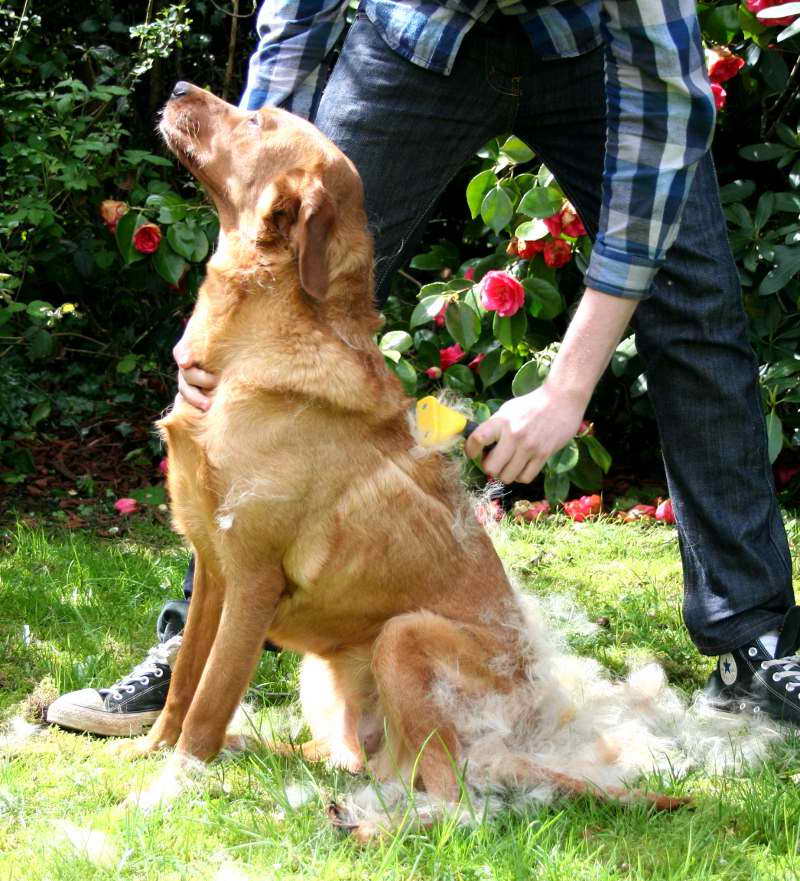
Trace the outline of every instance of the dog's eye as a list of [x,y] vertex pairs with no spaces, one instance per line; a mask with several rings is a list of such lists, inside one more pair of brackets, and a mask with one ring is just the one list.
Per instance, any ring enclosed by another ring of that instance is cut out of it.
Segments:
[[260,127],[260,118],[258,114],[253,114],[255,115],[251,116],[248,122],[250,126],[251,125],[256,127]]

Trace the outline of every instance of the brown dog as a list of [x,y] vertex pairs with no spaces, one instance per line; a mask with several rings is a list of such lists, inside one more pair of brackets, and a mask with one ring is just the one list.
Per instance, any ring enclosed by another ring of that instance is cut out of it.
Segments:
[[[208,761],[223,748],[228,724],[254,672],[265,638],[305,655],[300,698],[315,739],[304,747],[305,755],[359,770],[366,760],[381,779],[409,774],[420,752],[417,782],[432,796],[451,801],[458,796],[457,770],[470,756],[476,728],[469,712],[487,699],[533,694],[520,718],[535,729],[544,691],[530,674],[537,653],[526,614],[448,459],[419,449],[409,426],[409,401],[372,339],[381,322],[372,302],[372,255],[358,174],[350,161],[310,124],[276,108],[246,113],[189,84],[179,83],[164,111],[161,131],[171,149],[212,195],[221,220],[220,240],[186,333],[198,365],[221,376],[211,407],[204,414],[180,400],[159,426],[169,446],[169,487],[175,524],[196,553],[197,564],[188,623],[165,708],[148,737],[130,745],[139,754],[177,744],[177,755]],[[496,779],[549,783],[579,793],[598,775],[579,772],[577,780],[526,755],[508,753],[507,761],[491,765]],[[620,751],[601,737],[596,761],[612,767]],[[594,784],[617,797],[625,792],[601,775]],[[678,801],[654,797],[663,808]],[[564,710],[556,728],[573,717]]]

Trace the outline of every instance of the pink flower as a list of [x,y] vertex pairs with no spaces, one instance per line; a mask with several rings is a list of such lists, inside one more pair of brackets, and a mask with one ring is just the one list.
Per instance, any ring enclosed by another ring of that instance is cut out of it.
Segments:
[[727,96],[726,90],[718,83],[711,82],[711,89],[716,109],[720,110],[725,107]]
[[545,264],[550,267],[556,269],[562,267],[571,260],[572,254],[571,246],[567,242],[562,239],[555,239],[547,242],[544,248],[543,255]]
[[468,364],[469,369],[473,370],[477,370],[481,362],[485,359],[486,355],[485,353],[480,353],[474,357]]
[[544,222],[549,232],[554,238],[558,238],[562,232],[562,218],[561,211],[549,217],[544,219]]
[[445,314],[449,305],[450,301],[448,299],[443,305],[438,313],[434,317],[434,321],[437,326],[441,327],[445,325]]
[[672,524],[676,523],[676,520],[673,509],[672,501],[668,498],[657,505],[655,515],[655,519],[665,523]]
[[119,514],[126,515],[134,513],[137,511],[139,506],[137,500],[130,498],[120,498],[115,502],[114,507]]
[[800,465],[785,465],[780,465],[774,467],[774,474],[776,485],[780,489],[789,484],[792,480],[800,471]]
[[468,280],[473,280],[475,275],[475,269],[472,265],[465,270],[464,274],[464,278]]
[[133,245],[135,249],[141,253],[150,254],[158,250],[162,235],[160,228],[157,224],[151,223],[145,223],[134,232],[133,239]]
[[451,346],[440,349],[440,365],[442,371],[462,360],[466,354],[459,344],[456,343]]
[[545,246],[545,239],[529,240],[525,240],[519,243],[517,247],[517,253],[520,258],[525,259],[529,259],[535,255],[542,252]]
[[565,514],[571,519],[576,522],[581,522],[602,512],[602,500],[600,496],[596,495],[583,496],[578,499],[566,502],[562,506]]
[[726,46],[708,47],[705,52],[707,68],[711,82],[720,84],[734,77],[745,64],[745,60],[731,52]]
[[[746,0],[746,4],[747,8],[750,12],[758,17],[759,12],[777,5],[783,5],[787,0]],[[758,19],[761,24],[768,26],[784,26],[792,23],[797,16],[792,15],[774,19]]]
[[505,271],[490,271],[484,277],[480,286],[480,294],[481,302],[485,309],[496,312],[501,317],[510,317],[517,313],[524,303],[525,297],[525,290],[518,280]]
[[158,468],[162,476],[166,477],[168,473],[168,458],[164,457],[158,464]]
[[441,378],[442,372],[441,368],[434,366],[427,368],[424,372],[429,378],[433,380],[437,380]]
[[512,514],[516,522],[533,522],[543,517],[548,516],[551,512],[550,504],[545,500],[530,502],[526,500],[519,500],[513,505]]
[[580,424],[578,431],[576,436],[581,437],[594,434],[594,423],[587,420],[583,420]]
[[484,501],[478,502],[475,506],[475,514],[476,518],[481,525],[487,525],[488,523],[500,521],[504,517],[504,512],[500,502],[496,499]]

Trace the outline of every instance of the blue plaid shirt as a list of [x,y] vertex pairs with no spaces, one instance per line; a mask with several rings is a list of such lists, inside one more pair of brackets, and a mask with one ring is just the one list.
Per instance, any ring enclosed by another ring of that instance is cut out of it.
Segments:
[[[619,297],[644,298],[675,237],[697,161],[707,152],[713,134],[715,110],[708,79],[693,0],[440,0],[364,0],[362,8],[392,49],[415,64],[446,75],[451,71],[459,46],[472,25],[496,12],[519,16],[531,40],[531,50],[543,59],[581,55],[602,43],[606,59],[607,135],[600,226],[585,280],[587,286]],[[314,112],[325,80],[320,67],[344,29],[347,0],[265,0],[258,15],[259,46],[252,57],[241,107],[255,109],[266,103],[279,104],[306,117]]]

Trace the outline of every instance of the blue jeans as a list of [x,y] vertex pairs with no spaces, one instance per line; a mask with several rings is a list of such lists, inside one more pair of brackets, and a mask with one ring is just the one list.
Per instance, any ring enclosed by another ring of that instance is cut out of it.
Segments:
[[[671,497],[676,511],[685,582],[684,621],[699,651],[709,655],[730,651],[778,625],[794,601],[788,547],[772,483],[754,354],[749,344],[738,276],[729,247],[710,155],[698,169],[678,237],[648,299],[640,304],[635,315],[636,345],[646,365],[649,393],[655,408]],[[376,244],[377,299],[384,302],[391,273],[407,260],[442,191],[467,160],[494,135],[513,132],[536,150],[579,212],[591,236],[597,233],[605,137],[603,56],[600,49],[576,58],[542,62],[532,57],[528,41],[515,19],[501,16],[474,27],[463,43],[452,74],[446,77],[415,66],[388,48],[364,14],[358,13],[317,111],[316,124],[353,160],[364,181],[367,213]]]

